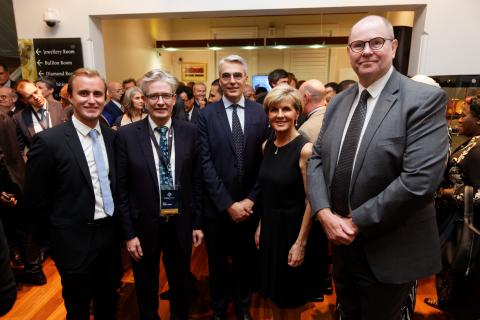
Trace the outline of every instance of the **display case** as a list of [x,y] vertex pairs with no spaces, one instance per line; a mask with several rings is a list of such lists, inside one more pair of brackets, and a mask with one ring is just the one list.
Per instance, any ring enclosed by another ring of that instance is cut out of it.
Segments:
[[452,133],[456,135],[458,132],[458,123],[457,121],[460,116],[464,102],[464,99],[469,96],[480,96],[480,75],[450,75],[446,76],[432,76],[447,93],[447,117],[449,125],[452,129]]

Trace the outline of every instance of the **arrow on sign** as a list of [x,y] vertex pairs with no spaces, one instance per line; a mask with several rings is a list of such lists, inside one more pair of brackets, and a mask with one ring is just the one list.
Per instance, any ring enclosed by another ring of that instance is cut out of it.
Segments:
[[43,63],[39,60],[38,62],[37,60],[37,64],[40,68],[41,67]]
[[38,74],[40,77],[43,77],[44,73],[41,71],[39,71]]
[[35,52],[36,52],[37,55],[40,55],[41,54],[41,50],[40,50],[37,48]]

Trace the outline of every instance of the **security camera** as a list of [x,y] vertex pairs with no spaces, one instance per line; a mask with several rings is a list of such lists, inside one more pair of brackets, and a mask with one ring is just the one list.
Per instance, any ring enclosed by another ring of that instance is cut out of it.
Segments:
[[44,20],[47,25],[47,26],[52,27],[56,26],[56,24],[60,22],[60,15],[58,10],[54,9],[48,8],[46,12],[44,14]]

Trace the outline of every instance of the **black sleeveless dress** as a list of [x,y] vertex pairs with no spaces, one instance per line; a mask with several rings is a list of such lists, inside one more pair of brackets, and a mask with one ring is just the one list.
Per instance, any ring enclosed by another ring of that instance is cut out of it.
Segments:
[[299,165],[301,150],[308,141],[300,135],[286,145],[277,149],[272,140],[268,140],[265,147],[263,160],[259,174],[262,192],[264,210],[261,222],[260,247],[260,273],[261,277],[260,292],[265,298],[269,298],[277,306],[281,308],[294,308],[304,305],[307,301],[305,288],[308,277],[305,273],[305,265],[293,268],[288,265],[288,254],[299,233],[305,209],[305,203],[306,195],[304,189],[302,174]]

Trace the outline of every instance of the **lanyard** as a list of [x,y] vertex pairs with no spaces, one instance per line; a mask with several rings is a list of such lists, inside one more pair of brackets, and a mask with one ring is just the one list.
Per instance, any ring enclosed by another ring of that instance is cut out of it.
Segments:
[[47,128],[44,126],[43,122],[39,117],[36,111],[34,110],[32,110],[34,115],[42,129],[45,130],[49,127],[49,114],[47,110],[44,111],[44,120],[46,120]]
[[158,143],[156,139],[153,131],[149,125],[149,132],[151,140],[154,146],[160,161],[164,166],[167,171],[169,170],[168,165],[170,161],[171,155],[173,136],[173,124],[169,129],[167,137],[168,141],[168,159],[163,158],[163,154],[161,151]]

